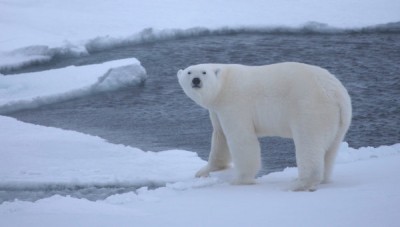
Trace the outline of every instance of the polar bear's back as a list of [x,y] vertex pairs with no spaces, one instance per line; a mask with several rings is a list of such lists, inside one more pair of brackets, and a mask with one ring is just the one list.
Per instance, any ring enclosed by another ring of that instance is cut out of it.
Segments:
[[222,72],[224,79],[224,86],[227,93],[238,92],[251,98],[270,97],[284,97],[291,96],[299,98],[305,98],[309,96],[317,97],[324,96],[328,96],[333,97],[338,90],[345,90],[341,83],[330,73],[326,70],[317,66],[293,62],[287,62],[261,66],[249,66],[234,64],[221,65],[217,64],[213,66],[217,68],[222,68]]

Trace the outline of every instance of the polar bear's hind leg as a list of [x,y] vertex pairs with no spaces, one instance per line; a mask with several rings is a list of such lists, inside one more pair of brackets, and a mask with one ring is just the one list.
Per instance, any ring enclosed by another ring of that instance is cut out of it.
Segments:
[[322,147],[317,145],[303,143],[301,140],[295,140],[296,154],[296,159],[298,170],[298,179],[296,183],[293,188],[294,191],[315,191],[317,186],[321,183],[323,179],[324,161],[324,152]]

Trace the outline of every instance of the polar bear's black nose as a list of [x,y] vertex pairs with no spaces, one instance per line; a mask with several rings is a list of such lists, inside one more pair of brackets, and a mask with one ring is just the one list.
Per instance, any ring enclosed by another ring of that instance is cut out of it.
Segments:
[[200,88],[201,80],[200,79],[196,77],[197,78],[193,78],[192,81],[192,87]]

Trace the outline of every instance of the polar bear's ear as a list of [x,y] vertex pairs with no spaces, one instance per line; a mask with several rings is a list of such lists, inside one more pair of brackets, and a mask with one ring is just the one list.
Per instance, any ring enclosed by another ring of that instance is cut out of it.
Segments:
[[178,76],[184,71],[181,69],[179,69],[178,73],[177,71],[177,76]]

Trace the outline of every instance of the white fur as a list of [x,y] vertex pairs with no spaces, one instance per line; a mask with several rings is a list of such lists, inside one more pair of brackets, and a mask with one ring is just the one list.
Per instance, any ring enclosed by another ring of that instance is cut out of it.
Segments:
[[[326,70],[319,67],[298,63],[289,62],[263,66],[250,66],[227,64],[203,64],[191,66],[178,72],[179,83],[187,96],[209,111],[213,129],[211,151],[208,164],[197,172],[196,177],[208,176],[209,172],[228,168],[232,159],[236,173],[235,184],[252,184],[257,173],[261,167],[259,137],[270,136],[277,136],[294,139],[296,150],[296,159],[299,172],[299,179],[293,190],[315,190],[319,183],[329,181],[338,148],[349,127],[352,113],[351,100],[346,90],[340,82]],[[193,87],[193,78],[199,78],[201,82],[201,88]]]

